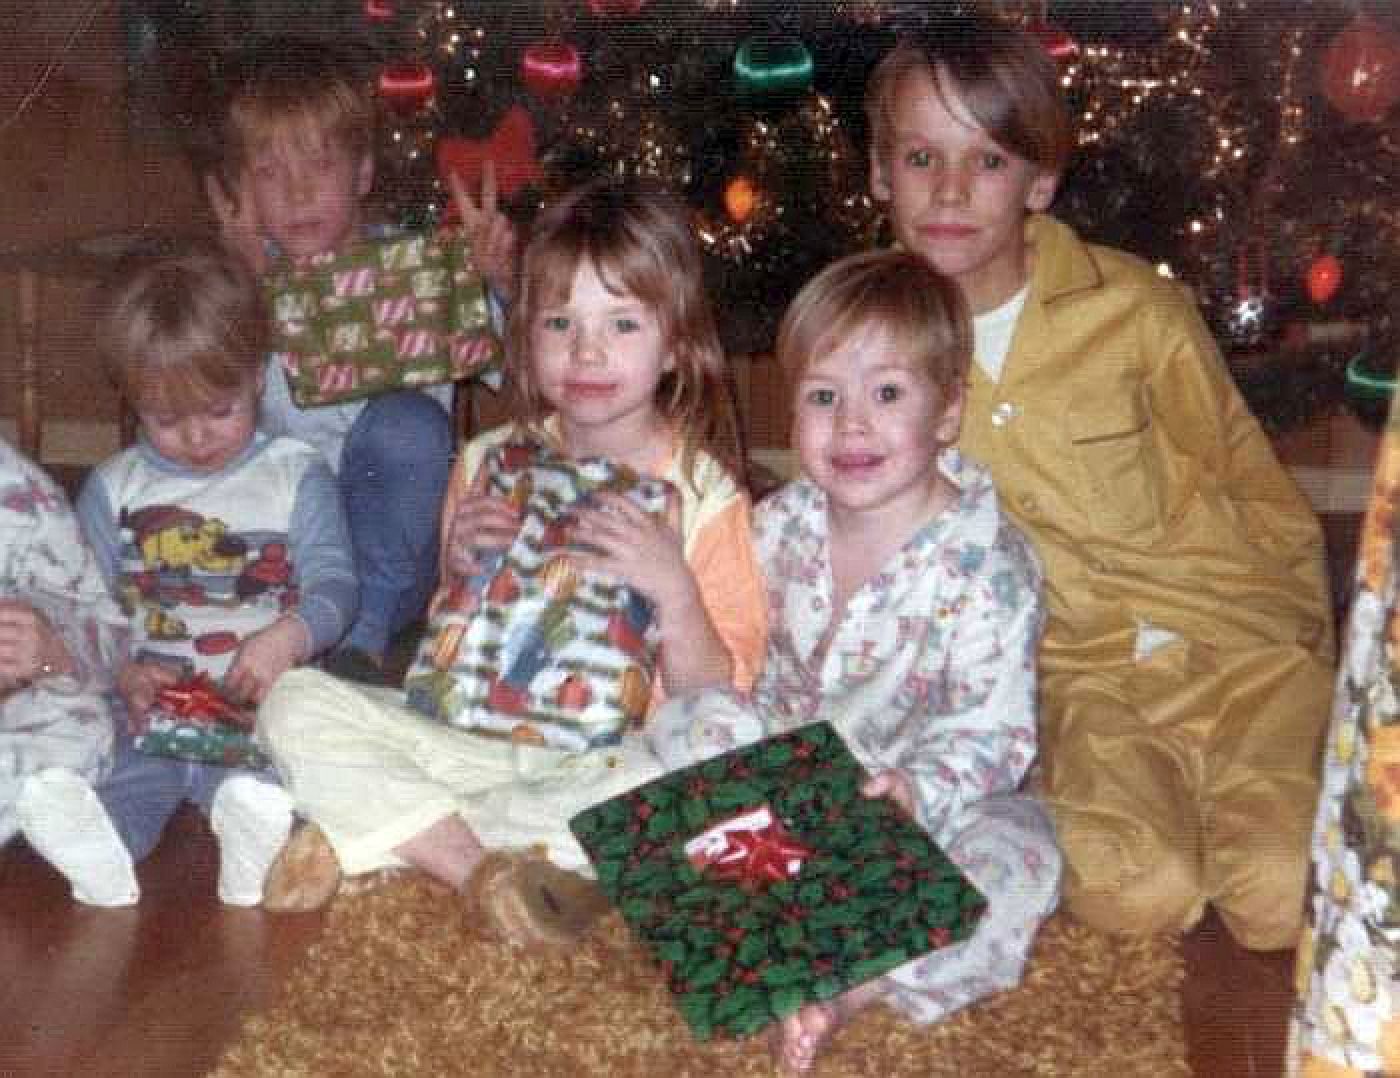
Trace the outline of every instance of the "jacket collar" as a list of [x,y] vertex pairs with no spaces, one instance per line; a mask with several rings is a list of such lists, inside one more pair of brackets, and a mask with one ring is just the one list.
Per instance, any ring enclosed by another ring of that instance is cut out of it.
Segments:
[[1050,304],[1068,295],[1102,287],[1103,277],[1087,246],[1069,226],[1047,214],[1032,214],[1026,222],[1026,242],[1034,250],[1036,262],[1033,277],[1040,302]]

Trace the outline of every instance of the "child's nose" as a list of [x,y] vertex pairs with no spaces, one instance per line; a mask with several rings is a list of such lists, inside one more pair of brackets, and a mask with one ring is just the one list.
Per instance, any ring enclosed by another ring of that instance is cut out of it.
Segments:
[[208,432],[204,423],[198,420],[190,420],[184,425],[183,436],[187,448],[196,451],[203,448],[208,441]]
[[315,188],[315,178],[309,170],[296,169],[290,173],[287,180],[287,190],[289,201],[299,204],[311,201]]
[[579,326],[575,332],[572,344],[574,359],[579,362],[591,363],[600,361],[604,354],[600,334],[595,330],[585,326]]
[[862,431],[868,428],[869,422],[867,411],[862,402],[858,400],[844,399],[838,405],[836,418],[838,431]]
[[936,196],[941,203],[960,204],[967,201],[971,184],[970,169],[955,166],[938,170],[935,174]]

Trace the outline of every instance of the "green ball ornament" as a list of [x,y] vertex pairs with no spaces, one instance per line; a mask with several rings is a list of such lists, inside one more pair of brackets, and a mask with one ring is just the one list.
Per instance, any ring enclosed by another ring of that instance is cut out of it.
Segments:
[[1379,361],[1372,347],[1368,346],[1358,351],[1347,364],[1345,373],[1344,398],[1349,410],[1367,426],[1377,430],[1386,424],[1396,386],[1396,371],[1393,363],[1387,364]]
[[812,84],[814,65],[811,53],[801,41],[792,38],[752,37],[741,43],[734,56],[733,67],[736,88],[742,96],[753,99],[787,99],[806,91]]

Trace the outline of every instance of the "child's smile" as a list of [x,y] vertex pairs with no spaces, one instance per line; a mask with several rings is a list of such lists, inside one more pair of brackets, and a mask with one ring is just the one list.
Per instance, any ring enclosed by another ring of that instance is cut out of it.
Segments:
[[938,452],[956,438],[961,403],[945,401],[928,374],[906,358],[906,351],[881,328],[861,327],[816,358],[804,369],[798,386],[794,438],[804,472],[825,491],[833,512],[873,515],[884,526],[899,530],[919,524],[951,491],[937,464]]

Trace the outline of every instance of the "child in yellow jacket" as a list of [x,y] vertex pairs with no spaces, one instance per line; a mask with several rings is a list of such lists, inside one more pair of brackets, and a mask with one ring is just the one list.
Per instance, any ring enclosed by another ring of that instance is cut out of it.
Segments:
[[869,87],[872,192],[888,206],[896,240],[959,282],[974,315],[975,355],[959,447],[991,471],[1007,510],[1034,542],[1046,566],[1049,623],[1040,653],[1042,783],[1066,858],[1065,899],[1070,910],[1102,930],[1131,933],[1186,930],[1213,904],[1241,944],[1261,950],[1291,946],[1297,938],[1321,738],[1331,688],[1334,641],[1319,524],[1239,395],[1199,314],[1182,288],[1127,253],[1086,243],[1046,212],[1073,143],[1053,64],[1032,36],[988,20],[971,20],[901,42],[880,62]]

